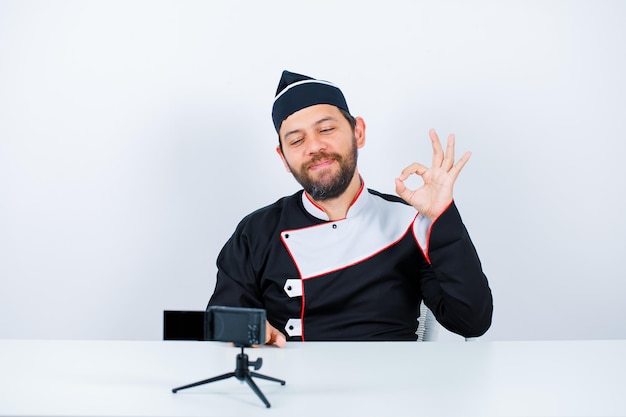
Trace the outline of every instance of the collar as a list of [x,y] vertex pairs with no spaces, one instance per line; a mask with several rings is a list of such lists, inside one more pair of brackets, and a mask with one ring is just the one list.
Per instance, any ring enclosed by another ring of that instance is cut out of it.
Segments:
[[[361,186],[350,206],[347,213],[346,218],[352,218],[359,214],[366,206],[369,199],[370,192],[364,192],[365,188],[363,179],[361,177]],[[329,221],[330,219],[324,210],[310,197],[306,191],[303,191],[301,198],[304,207],[307,212],[317,218],[322,220]]]

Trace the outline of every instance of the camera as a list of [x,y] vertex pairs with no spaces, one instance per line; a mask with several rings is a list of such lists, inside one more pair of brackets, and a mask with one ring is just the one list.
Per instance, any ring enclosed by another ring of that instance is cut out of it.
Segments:
[[219,306],[209,306],[206,311],[164,311],[164,340],[198,340],[230,342],[241,349],[241,353],[237,354],[235,371],[227,373],[172,389],[173,393],[186,389],[234,377],[241,381],[245,381],[269,409],[270,403],[252,379],[254,377],[276,382],[285,385],[285,381],[269,376],[250,371],[250,366],[257,370],[262,367],[262,357],[250,363],[248,355],[244,353],[244,347],[265,343],[266,313],[264,309]]
[[164,311],[164,340],[194,340],[230,342],[238,346],[245,347],[265,343],[266,310],[262,309],[220,306],[209,306],[206,311],[176,311],[170,310]]
[[256,344],[263,344],[265,341],[265,332],[266,312],[262,309],[243,308],[218,306],[211,306],[206,311],[204,325],[205,340],[214,340],[218,341],[231,342],[238,346],[250,346]]

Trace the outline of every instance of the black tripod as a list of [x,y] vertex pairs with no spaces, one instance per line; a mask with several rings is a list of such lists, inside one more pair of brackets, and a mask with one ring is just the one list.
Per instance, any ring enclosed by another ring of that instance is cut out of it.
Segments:
[[251,372],[248,368],[253,365],[255,370],[259,370],[262,365],[262,357],[253,362],[249,362],[248,355],[244,353],[244,348],[242,345],[241,349],[241,353],[236,356],[236,368],[234,372],[227,373],[214,377],[176,388],[172,389],[173,393],[185,389],[229,378],[234,377],[241,381],[245,381],[263,402],[267,408],[270,408],[270,404],[264,395],[253,380],[252,376],[271,381],[278,382],[282,385],[286,385],[286,381],[282,380],[254,372]]

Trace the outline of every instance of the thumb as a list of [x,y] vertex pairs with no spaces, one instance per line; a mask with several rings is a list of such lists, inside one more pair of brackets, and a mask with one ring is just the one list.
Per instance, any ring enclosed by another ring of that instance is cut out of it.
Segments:
[[408,189],[404,183],[401,178],[396,178],[395,181],[396,189],[396,193],[403,199],[408,202],[409,201],[412,194],[412,191]]

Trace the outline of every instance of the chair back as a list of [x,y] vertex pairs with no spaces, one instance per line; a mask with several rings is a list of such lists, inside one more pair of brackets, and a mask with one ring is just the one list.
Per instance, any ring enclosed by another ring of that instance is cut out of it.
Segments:
[[417,333],[419,341],[436,341],[438,336],[439,328],[439,324],[436,320],[433,313],[422,301],[420,305],[420,316],[418,320],[418,326]]

